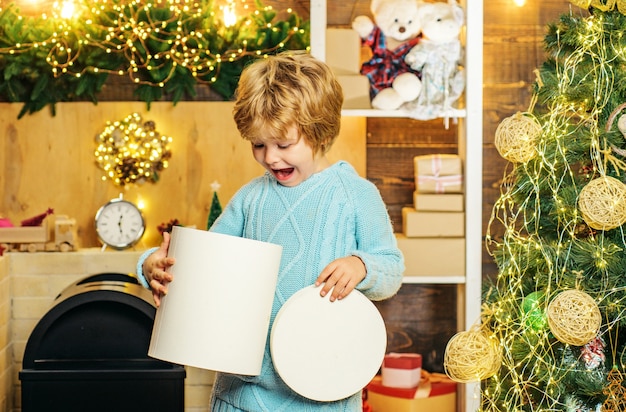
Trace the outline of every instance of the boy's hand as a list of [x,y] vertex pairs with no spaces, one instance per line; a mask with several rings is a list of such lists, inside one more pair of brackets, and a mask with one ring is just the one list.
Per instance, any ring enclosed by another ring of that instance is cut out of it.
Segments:
[[316,280],[315,287],[324,283],[320,293],[324,297],[332,288],[332,293],[330,297],[331,302],[337,299],[342,299],[348,295],[355,287],[360,282],[366,277],[366,269],[364,264],[361,259],[355,256],[348,256],[335,260],[325,267]]
[[167,231],[163,233],[164,237],[159,249],[146,258],[142,266],[143,273],[150,286],[156,306],[159,307],[161,302],[161,297],[167,294],[167,285],[173,280],[173,276],[168,271],[171,266],[175,263],[175,259],[167,256],[170,240],[170,235]]

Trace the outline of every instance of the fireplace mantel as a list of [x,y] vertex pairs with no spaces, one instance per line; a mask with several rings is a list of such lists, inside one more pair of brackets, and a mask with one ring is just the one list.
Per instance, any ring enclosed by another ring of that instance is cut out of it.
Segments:
[[[10,393],[0,393],[0,410],[9,410],[19,409],[21,394],[21,388],[18,373],[21,369],[25,346],[32,331],[39,320],[54,304],[55,297],[67,287],[88,276],[101,273],[135,273],[137,260],[145,249],[119,251],[96,248],[87,248],[69,252],[12,252],[0,257],[0,333],[0,362],[6,369],[0,371],[0,382],[2,388],[11,388]],[[185,381],[186,407],[207,405],[213,381],[213,372],[192,368],[187,368],[187,377]]]

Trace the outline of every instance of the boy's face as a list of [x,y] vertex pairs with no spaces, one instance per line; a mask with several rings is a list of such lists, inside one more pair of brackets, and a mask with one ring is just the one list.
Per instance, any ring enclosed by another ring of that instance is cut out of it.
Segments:
[[296,186],[314,174],[322,170],[328,166],[328,160],[321,152],[315,153],[305,139],[300,137],[296,126],[291,126],[288,130],[287,135],[278,140],[272,136],[259,136],[258,140],[252,142],[252,151],[256,161],[260,164],[274,176],[281,185],[289,187]]

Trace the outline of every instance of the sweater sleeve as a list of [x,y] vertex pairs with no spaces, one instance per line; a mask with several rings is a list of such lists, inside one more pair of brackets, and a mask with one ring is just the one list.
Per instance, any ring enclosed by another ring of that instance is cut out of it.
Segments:
[[366,277],[357,285],[357,289],[363,293],[371,300],[381,300],[386,299],[396,294],[402,283],[402,279],[405,268],[403,255],[397,246],[397,242],[386,206],[377,188],[369,181],[362,179],[362,183],[353,186],[355,197],[357,249],[351,253],[358,257],[364,262],[366,269]]
[[150,289],[148,282],[143,272],[143,264],[149,255],[150,255],[160,248],[154,247],[147,250],[139,257],[136,268],[136,274],[138,279],[142,286],[146,288]]

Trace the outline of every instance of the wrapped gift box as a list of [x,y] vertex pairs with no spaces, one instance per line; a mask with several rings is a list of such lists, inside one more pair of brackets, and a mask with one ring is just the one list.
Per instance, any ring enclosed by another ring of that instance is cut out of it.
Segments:
[[336,75],[359,75],[361,66],[361,40],[357,32],[353,29],[335,28],[326,28],[326,62],[331,68]]
[[426,374],[422,378],[418,387],[409,389],[387,387],[383,385],[381,377],[375,377],[367,387],[367,399],[374,412],[456,412],[456,403],[457,383],[453,382],[443,375],[437,374],[430,375]]
[[337,75],[337,79],[341,86],[344,94],[343,109],[371,109],[371,101],[369,92],[370,90],[370,83],[368,77],[358,74],[354,75]]
[[422,212],[410,207],[402,207],[403,227],[403,232],[406,237],[464,237],[464,232],[465,216],[464,212]]
[[405,276],[465,276],[465,238],[409,238],[402,234],[396,234],[399,249],[402,251],[405,261]]
[[422,355],[413,353],[391,353],[384,356],[382,368],[382,384],[387,387],[406,388],[414,388],[418,386],[420,381],[422,364]]
[[457,155],[451,154],[434,154],[414,157],[414,166],[416,190],[422,193],[462,193],[463,174],[461,158]]
[[435,194],[427,193],[422,193],[415,191],[414,194],[414,208],[418,211],[428,211],[451,212],[460,212],[464,211],[464,194],[448,193]]
[[352,29],[334,28],[328,28],[326,31],[326,62],[331,68],[336,75],[339,82],[342,88],[344,96],[343,109],[371,109],[370,88],[370,82],[368,78],[360,74],[361,62],[361,40],[357,32]]

